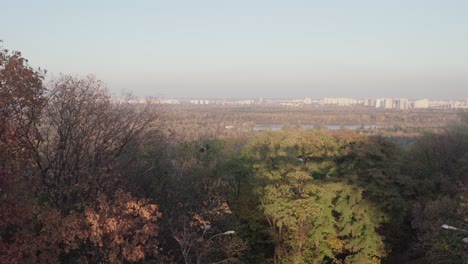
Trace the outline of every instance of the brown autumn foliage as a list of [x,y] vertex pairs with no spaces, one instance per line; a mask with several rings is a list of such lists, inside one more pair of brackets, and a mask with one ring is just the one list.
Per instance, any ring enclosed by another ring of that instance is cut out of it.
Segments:
[[161,214],[158,210],[158,206],[145,199],[136,199],[130,194],[119,189],[115,193],[114,197],[110,198],[103,195],[99,196],[97,209],[87,207],[84,212],[72,214],[65,216],[55,209],[37,207],[35,216],[27,228],[23,227],[20,232],[16,232],[12,238],[13,243],[0,243],[1,258],[9,263],[56,263],[74,261],[82,263],[114,263],[137,262],[149,257],[155,257],[158,253],[158,228],[157,221],[161,218]]
[[43,78],[42,73],[31,68],[19,52],[11,52],[2,48],[0,40],[0,150],[0,181],[3,187],[1,191],[5,192],[8,188],[22,180],[30,180],[32,176],[30,172],[32,151],[40,138],[37,128],[39,121],[41,111],[45,104],[45,99],[44,95],[45,89],[42,83]]
[[1,156],[2,161],[6,158],[13,160],[20,157],[24,154],[10,148],[17,148],[32,147],[29,144],[37,140],[38,134],[36,128],[40,117],[41,111],[45,104],[45,88],[43,85],[43,73],[35,70],[28,65],[28,61],[22,57],[21,52],[11,52],[2,48],[0,40],[0,140],[3,150]]
[[99,205],[97,210],[87,208],[85,212],[86,221],[92,228],[85,230],[89,232],[89,239],[94,246],[98,247],[108,255],[107,260],[112,263],[117,263],[125,261],[133,262],[142,261],[145,257],[156,255],[158,251],[158,243],[156,239],[158,235],[158,227],[156,222],[161,216],[157,205],[151,203],[146,199],[134,199],[131,194],[119,190],[115,193],[114,202],[108,202],[105,196],[99,195]]
[[[43,80],[42,72],[32,69],[25,58],[23,58],[20,52],[11,52],[3,48],[0,40],[0,259],[9,260],[2,256],[15,254],[15,250],[9,245],[18,242],[27,248],[29,233],[21,228],[28,224],[33,215],[33,201],[34,193],[30,191],[35,182],[35,177],[33,158],[33,150],[40,138],[37,128],[39,122],[41,110],[45,104]],[[16,249],[21,251],[21,247]]]
[[144,136],[158,118],[157,112],[147,111],[150,106],[135,108],[126,101],[112,102],[109,95],[100,82],[91,77],[81,79],[63,76],[52,83],[50,92],[43,86],[43,73],[30,67],[20,52],[11,52],[0,47],[0,263],[63,263],[74,261],[89,263],[104,262],[111,263],[136,262],[158,254],[158,220],[161,216],[158,206],[145,199],[137,199],[120,188],[118,166],[125,166],[122,161],[131,162],[135,144],[142,144]]

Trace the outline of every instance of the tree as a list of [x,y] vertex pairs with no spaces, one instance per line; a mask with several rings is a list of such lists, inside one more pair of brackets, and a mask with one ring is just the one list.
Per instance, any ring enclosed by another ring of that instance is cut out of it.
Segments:
[[29,227],[31,227],[34,207],[34,192],[36,169],[32,161],[35,157],[34,149],[40,141],[40,136],[37,129],[40,121],[41,112],[45,104],[45,88],[43,84],[43,72],[30,67],[27,60],[18,52],[11,52],[3,48],[0,40],[0,187],[0,259],[7,261],[18,252],[27,247],[32,238]]
[[[218,238],[209,241],[205,240],[215,234],[235,229],[236,223],[230,207],[228,182],[224,175],[223,169],[228,159],[224,149],[224,141],[205,138],[188,142],[181,142],[176,148],[174,159],[176,166],[176,174],[173,179],[172,196],[167,205],[170,210],[170,227],[172,235],[179,245],[184,256],[185,263],[192,263],[217,262],[225,260],[238,260],[247,247],[246,242],[237,236]],[[212,226],[203,237],[204,230],[207,224]],[[178,204],[177,209],[173,208],[172,204]]]
[[152,109],[151,105],[147,104],[140,109],[127,101],[121,102],[112,101],[102,83],[91,76],[79,79],[68,76],[62,76],[52,83],[47,105],[44,112],[44,120],[40,130],[43,138],[42,144],[37,148],[37,162],[41,171],[41,184],[44,195],[49,203],[63,212],[67,213],[73,210],[81,210],[95,201],[100,193],[110,194],[122,182],[119,173],[119,168],[125,168],[126,162],[132,162],[134,147],[143,144],[145,132],[151,129],[158,119],[158,113]]
[[266,132],[259,135],[246,146],[245,153],[254,173],[252,180],[252,189],[257,199],[257,209],[262,214],[266,222],[275,249],[273,263],[318,263],[327,262],[331,263],[378,262],[386,255],[381,236],[376,232],[380,223],[379,210],[375,209],[371,201],[365,200],[362,187],[350,185],[338,169],[342,147],[336,139],[322,132],[314,130],[284,130],[279,132]]
[[10,254],[1,259],[10,263],[119,263],[138,262],[150,257],[158,257],[158,227],[157,222],[161,216],[156,205],[145,199],[137,199],[119,189],[110,197],[100,195],[97,204],[97,209],[88,206],[83,212],[76,212],[65,216],[56,209],[45,206],[37,206],[34,219],[34,226],[30,229],[23,227],[21,231],[16,235],[16,239],[24,241],[15,248],[9,248]]
[[[42,83],[43,79],[43,73],[30,67],[27,60],[23,58],[20,52],[10,52],[2,47],[0,42],[0,148],[0,172],[2,179],[5,183],[14,181],[21,182],[32,179],[31,167],[29,161],[34,157],[33,152],[40,139],[37,127],[38,127],[41,113],[46,101],[44,94],[46,90]],[[14,178],[15,179],[7,179],[7,174]]]
[[381,211],[382,222],[378,229],[379,234],[385,237],[385,242],[387,251],[399,251],[407,249],[407,243],[410,239],[411,232],[409,224],[409,213],[415,194],[415,183],[410,176],[404,174],[400,171],[402,160],[402,151],[399,151],[396,145],[385,138],[378,136],[356,136],[353,138],[339,137],[344,143],[343,155],[340,158],[340,174],[345,175],[347,180],[354,185],[360,186],[363,190],[362,195],[377,208]]
[[[205,138],[181,143],[173,138],[167,138],[160,144],[154,144],[143,146],[137,153],[139,158],[137,163],[133,163],[132,166],[141,166],[133,176],[127,179],[132,182],[131,187],[140,194],[144,193],[157,202],[164,217],[161,222],[161,236],[166,238],[161,245],[169,256],[174,256],[175,262],[190,263],[201,263],[240,259],[247,246],[245,241],[237,236],[221,237],[209,241],[205,240],[213,235],[229,230],[237,230],[236,221],[232,215],[230,207],[229,196],[231,192],[228,185],[228,179],[224,172],[225,165],[229,158],[223,141]],[[206,232],[203,240],[204,227],[209,224],[213,227]]]
[[[0,120],[0,141],[3,147],[2,159],[8,158],[13,159],[21,155],[14,150],[6,151],[13,147],[21,148],[28,147],[36,141],[38,136],[36,128],[40,119],[41,111],[45,104],[45,93],[46,89],[43,85],[43,72],[34,69],[28,65],[28,61],[22,57],[21,52],[10,52],[2,47],[0,42],[0,115],[3,117]],[[15,144],[10,144],[13,139]]]
[[449,224],[465,229],[467,228],[466,222],[468,213],[467,198],[467,181],[468,169],[467,165],[468,141],[468,125],[463,122],[454,126],[431,133],[427,133],[419,137],[411,148],[408,157],[405,161],[404,168],[405,172],[413,178],[418,187],[416,191],[417,195],[414,199],[411,217],[411,225],[416,236],[415,243],[422,249],[427,261],[441,263],[463,263],[467,261],[466,255],[467,246],[460,241],[461,237],[456,234],[440,228],[441,224]]

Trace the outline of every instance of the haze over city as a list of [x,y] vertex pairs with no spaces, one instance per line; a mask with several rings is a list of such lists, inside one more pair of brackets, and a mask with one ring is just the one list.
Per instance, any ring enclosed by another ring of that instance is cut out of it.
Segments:
[[93,74],[106,83],[111,92],[130,91],[139,96],[154,96],[182,98],[305,98],[342,97],[365,98],[389,97],[394,98],[464,99],[468,97],[468,2],[452,0],[442,1],[362,1],[242,1],[78,1],[74,2],[56,1],[1,1],[2,10],[0,35],[5,47],[21,51],[30,61],[32,66],[46,68],[49,76],[56,76],[60,73],[78,75]]

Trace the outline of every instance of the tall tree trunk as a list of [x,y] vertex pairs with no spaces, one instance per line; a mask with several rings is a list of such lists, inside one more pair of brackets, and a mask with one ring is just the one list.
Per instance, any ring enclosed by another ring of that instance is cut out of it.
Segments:
[[275,245],[274,256],[274,264],[278,264],[282,263],[280,261],[280,245]]

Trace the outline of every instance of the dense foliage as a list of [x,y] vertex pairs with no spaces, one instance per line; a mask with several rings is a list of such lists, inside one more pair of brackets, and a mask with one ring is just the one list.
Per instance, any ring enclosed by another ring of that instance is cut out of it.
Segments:
[[293,128],[255,133],[225,133],[225,123],[218,124],[203,135],[201,129],[204,125],[196,120],[174,128],[173,115],[152,104],[131,104],[131,97],[117,101],[112,100],[103,84],[91,76],[80,78],[62,76],[47,84],[43,83],[44,72],[31,68],[21,54],[0,48],[0,260],[7,263],[360,263],[468,263],[467,244],[462,242],[463,234],[440,228],[443,223],[464,229],[468,228],[468,114],[461,113],[458,125],[425,133],[413,139],[411,145],[403,148],[382,135],[372,135],[349,131],[333,131]]

